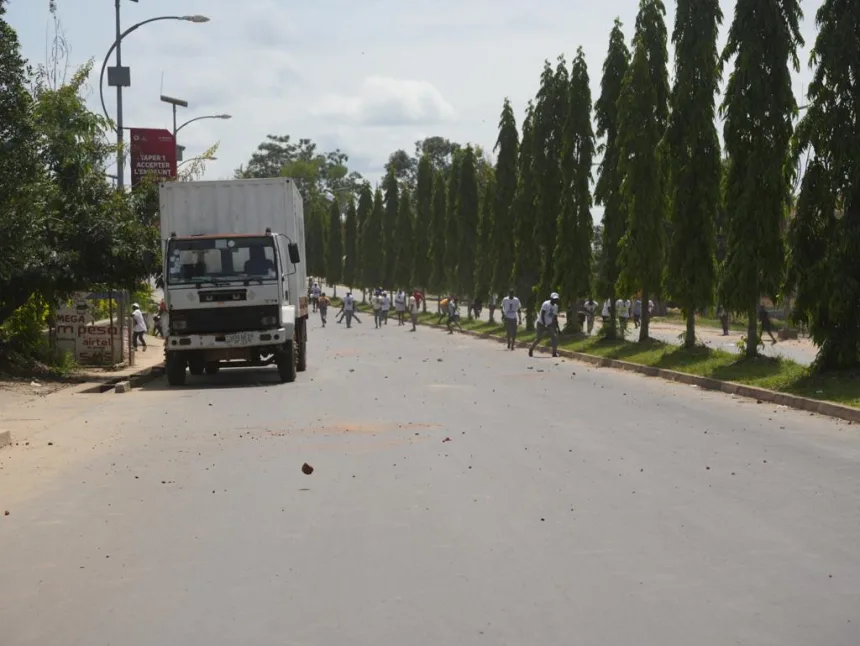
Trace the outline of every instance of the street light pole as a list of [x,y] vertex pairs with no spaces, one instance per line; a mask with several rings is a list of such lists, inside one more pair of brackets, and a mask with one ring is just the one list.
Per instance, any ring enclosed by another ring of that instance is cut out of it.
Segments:
[[[130,84],[130,73],[127,79],[122,79],[125,83],[118,78],[116,86],[117,92],[117,184],[118,190],[123,190],[124,186],[123,122],[123,115],[122,92],[123,87]],[[120,0],[115,0],[115,16],[116,28],[115,33],[116,41],[116,63],[117,77],[122,77],[121,34]]]
[[115,0],[115,39],[104,60],[100,74],[99,85],[100,96],[103,110],[105,117],[109,119],[104,100],[103,87],[103,80],[105,69],[112,52],[116,49],[116,66],[108,69],[108,85],[117,88],[117,118],[116,122],[117,138],[117,185],[121,190],[124,186],[124,158],[123,143],[124,137],[123,114],[122,91],[123,87],[130,87],[130,68],[122,66],[121,45],[123,39],[132,32],[144,25],[153,22],[163,20],[177,20],[198,23],[208,22],[209,18],[200,15],[186,16],[165,16],[149,19],[136,24],[123,32],[121,30],[120,0]]

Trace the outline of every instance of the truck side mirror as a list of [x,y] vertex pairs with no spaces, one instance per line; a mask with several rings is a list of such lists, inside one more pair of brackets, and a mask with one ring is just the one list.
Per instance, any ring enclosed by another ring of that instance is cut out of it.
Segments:
[[299,248],[297,243],[288,243],[288,252],[291,263],[296,264],[300,263],[300,255]]

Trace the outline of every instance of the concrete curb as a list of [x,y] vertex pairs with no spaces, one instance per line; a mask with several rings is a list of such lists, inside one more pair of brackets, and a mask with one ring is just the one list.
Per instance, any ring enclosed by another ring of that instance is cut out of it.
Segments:
[[121,381],[116,383],[114,387],[114,392],[118,394],[128,393],[131,389],[131,381]]
[[0,431],[0,449],[6,446],[11,445],[12,442],[11,433],[10,431]]
[[88,394],[97,393],[104,393],[109,391],[113,391],[117,393],[125,393],[160,378],[164,373],[164,363],[146,368],[119,379],[118,381],[110,380],[99,382],[88,382],[79,387],[75,392]]
[[[852,422],[860,422],[860,409],[835,403],[807,398],[757,387],[649,366],[567,350],[558,349],[559,356],[591,364],[597,367],[605,367],[623,370],[707,389],[756,400],[759,403],[766,402],[836,418]],[[459,333],[478,338],[489,339],[501,342],[505,339],[486,332],[481,333],[470,330],[458,330]],[[420,323],[425,326],[440,329],[446,329],[445,325],[438,325],[431,323]],[[544,353],[549,353],[550,349],[544,346],[538,346],[535,350]],[[522,348],[529,347],[526,342],[517,342],[517,346]]]

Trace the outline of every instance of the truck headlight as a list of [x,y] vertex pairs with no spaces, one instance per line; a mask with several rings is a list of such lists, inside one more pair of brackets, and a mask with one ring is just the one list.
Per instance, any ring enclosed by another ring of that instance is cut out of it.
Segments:
[[187,329],[188,325],[187,321],[183,320],[175,320],[171,322],[171,327],[175,330],[183,330]]
[[267,326],[273,326],[277,325],[278,321],[277,316],[264,316],[261,321],[262,325]]

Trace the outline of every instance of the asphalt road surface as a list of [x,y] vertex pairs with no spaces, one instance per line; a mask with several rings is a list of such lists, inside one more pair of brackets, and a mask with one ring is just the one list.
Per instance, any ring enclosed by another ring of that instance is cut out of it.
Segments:
[[[424,328],[413,334],[392,323],[377,332],[366,318],[361,326],[313,326],[309,369],[295,384],[279,385],[272,371],[225,371],[174,390],[159,382],[127,395],[53,395],[25,413],[15,433],[20,445],[0,450],[0,639],[3,646],[374,645],[480,645],[855,646],[860,642],[860,444],[855,425],[649,378],[506,350],[501,345]],[[315,467],[312,476],[301,473],[305,462]]]

